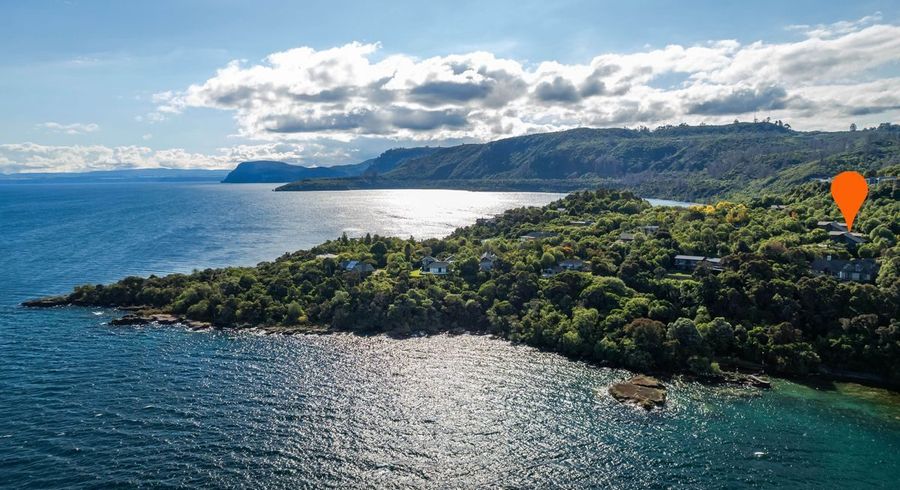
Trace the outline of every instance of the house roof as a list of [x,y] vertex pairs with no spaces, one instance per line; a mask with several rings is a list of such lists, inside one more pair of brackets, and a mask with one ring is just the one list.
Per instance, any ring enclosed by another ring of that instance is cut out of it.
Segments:
[[853,272],[866,273],[873,275],[878,271],[879,267],[877,263],[874,259],[854,259],[850,260],[822,258],[818,258],[813,260],[810,266],[813,270],[820,272],[828,272],[832,273],[845,272],[849,273]]
[[443,267],[444,268],[448,267],[450,264],[449,262],[441,261],[435,261],[430,264],[429,267],[439,268]]
[[561,260],[560,265],[566,264],[569,265],[579,265],[584,264],[584,261],[580,259],[566,259],[562,261]]
[[626,232],[622,232],[619,236],[619,240],[629,241],[634,240],[635,236],[635,234]]
[[699,261],[704,260],[705,257],[701,256],[685,255],[676,255],[675,258],[677,260],[684,260]]

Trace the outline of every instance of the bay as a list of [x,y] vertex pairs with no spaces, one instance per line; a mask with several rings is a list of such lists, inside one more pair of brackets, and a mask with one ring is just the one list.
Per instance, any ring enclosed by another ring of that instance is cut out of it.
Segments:
[[434,237],[514,206],[547,204],[560,195],[423,190],[275,193],[267,185],[145,184],[0,185],[0,481],[0,487],[71,488],[124,486],[253,488],[444,487],[792,488],[892,487],[900,474],[900,397],[894,393],[846,383],[817,388],[779,379],[771,392],[715,388],[675,381],[666,410],[646,413],[617,404],[605,392],[607,384],[630,375],[622,370],[600,368],[484,336],[440,336],[402,340],[345,335],[288,337],[192,332],[172,327],[112,328],[106,325],[116,312],[86,308],[26,309],[16,305],[26,298],[65,292],[80,282],[111,282],[124,276],[186,272],[196,268],[252,264],[347,233]]

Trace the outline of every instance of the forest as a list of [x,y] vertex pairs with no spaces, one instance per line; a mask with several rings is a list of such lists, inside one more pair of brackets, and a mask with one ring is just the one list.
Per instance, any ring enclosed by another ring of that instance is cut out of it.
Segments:
[[[850,244],[834,239],[819,223],[840,217],[825,182],[809,182],[782,192],[687,208],[655,207],[626,191],[603,190],[576,192],[546,206],[514,209],[457,230],[446,238],[422,240],[372,235],[350,238],[345,235],[308,250],[294,252],[253,267],[210,269],[161,277],[129,277],[111,285],[81,285],[70,294],[41,303],[135,308],[144,313],[166,313],[227,328],[261,327],[280,332],[335,331],[401,336],[463,331],[485,333],[593,362],[648,372],[682,372],[711,376],[739,367],[792,375],[815,373],[824,368],[866,373],[897,384],[900,377],[900,187],[896,179],[874,184],[853,229],[864,243]],[[877,263],[877,275],[867,282],[843,280],[811,269],[812,261],[828,259]],[[715,258],[688,269],[677,266],[676,255]],[[434,274],[423,268],[423,260],[450,264],[448,274]],[[900,167],[887,167],[881,174],[896,176]]]

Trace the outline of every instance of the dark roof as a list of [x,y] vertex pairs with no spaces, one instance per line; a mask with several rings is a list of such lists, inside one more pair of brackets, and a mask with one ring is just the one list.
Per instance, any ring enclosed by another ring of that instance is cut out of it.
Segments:
[[811,269],[818,272],[826,272],[834,274],[841,272],[851,273],[852,272],[867,273],[871,275],[875,275],[880,267],[874,259],[853,259],[849,260],[824,258],[817,258],[810,265]]

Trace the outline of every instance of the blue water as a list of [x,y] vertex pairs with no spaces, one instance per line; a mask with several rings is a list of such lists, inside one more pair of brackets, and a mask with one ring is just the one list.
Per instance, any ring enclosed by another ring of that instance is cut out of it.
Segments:
[[894,487],[900,476],[900,395],[848,384],[817,389],[781,380],[771,392],[710,388],[676,381],[667,409],[649,414],[616,404],[605,392],[606,385],[628,375],[625,371],[596,368],[555,355],[485,337],[467,335],[396,340],[343,335],[286,337],[193,332],[171,327],[115,328],[105,325],[115,312],[80,308],[33,310],[15,306],[25,298],[65,292],[77,283],[111,281],[126,275],[189,271],[193,268],[254,263],[349,232],[439,237],[460,225],[517,205],[546,203],[559,196],[534,193],[470,193],[458,191],[380,191],[272,193],[269,186],[196,184],[0,185],[0,470],[0,487],[218,487],[235,488],[458,487],[805,488]]

